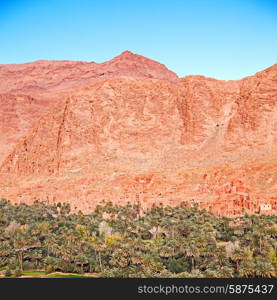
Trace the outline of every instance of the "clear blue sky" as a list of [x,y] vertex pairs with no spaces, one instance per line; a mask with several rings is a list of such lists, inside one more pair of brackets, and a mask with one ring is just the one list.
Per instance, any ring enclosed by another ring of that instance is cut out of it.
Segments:
[[180,76],[192,74],[199,74],[220,79],[238,79],[255,73],[277,62],[277,0],[128,0],[97,0],[0,0],[0,64],[29,62],[40,59],[93,61],[102,62],[111,59],[126,49],[161,62]]

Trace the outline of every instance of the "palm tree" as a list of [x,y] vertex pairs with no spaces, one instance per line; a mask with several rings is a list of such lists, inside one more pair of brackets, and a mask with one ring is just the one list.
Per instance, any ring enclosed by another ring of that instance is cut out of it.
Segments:
[[191,259],[191,271],[193,271],[195,267],[195,259],[199,257],[199,252],[197,247],[195,247],[192,243],[190,246],[189,244],[187,248],[186,249],[186,256]]
[[233,268],[232,268],[228,266],[224,266],[219,270],[218,277],[221,278],[232,278],[233,276]]
[[239,267],[238,277],[254,277],[256,273],[255,267],[255,263],[252,261],[247,260],[243,260]]
[[102,272],[103,272],[102,258],[101,253],[104,249],[104,247],[102,243],[100,242],[102,241],[97,240],[92,246],[95,252],[95,257],[97,262],[98,261],[101,273]]
[[75,263],[76,265],[80,265],[80,272],[83,273],[84,273],[84,264],[87,264],[88,263],[88,259],[87,258],[84,254],[81,253],[77,255],[75,259]]
[[255,269],[256,276],[261,277],[275,277],[276,275],[274,268],[270,263],[265,261],[261,259],[256,260]]
[[235,268],[237,274],[239,271],[239,263],[243,260],[247,258],[247,256],[245,252],[240,249],[236,248],[238,249],[235,249],[231,255],[231,259],[235,264]]

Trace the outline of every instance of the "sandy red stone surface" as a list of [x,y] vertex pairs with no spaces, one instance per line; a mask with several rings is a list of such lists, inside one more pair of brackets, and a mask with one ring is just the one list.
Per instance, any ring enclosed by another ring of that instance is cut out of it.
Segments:
[[222,81],[202,76],[190,76],[179,78],[162,64],[127,51],[113,59],[105,63],[61,61],[40,61],[19,65],[0,65],[0,196],[15,202],[31,203],[37,199],[48,202],[69,202],[73,209],[89,212],[99,203],[106,200],[121,204],[139,201],[144,209],[154,204],[177,205],[184,201],[190,205],[195,203],[215,214],[234,216],[249,212],[254,213],[277,214],[277,64],[252,76],[235,81]]

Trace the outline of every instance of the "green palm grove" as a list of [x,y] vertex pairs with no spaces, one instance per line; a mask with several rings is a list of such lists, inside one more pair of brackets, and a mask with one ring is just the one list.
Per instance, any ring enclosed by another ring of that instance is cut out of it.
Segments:
[[194,207],[189,207],[184,204],[179,207],[167,207],[157,206],[149,210],[142,216],[138,217],[138,207],[130,204],[126,206],[115,206],[110,203],[99,206],[90,215],[71,213],[69,204],[47,205],[37,201],[31,206],[24,204],[12,205],[9,201],[2,199],[0,203],[0,268],[6,268],[6,276],[19,276],[26,270],[43,270],[47,273],[55,272],[76,273],[96,273],[98,277],[232,277],[277,277],[277,243],[276,216],[246,215],[240,218],[242,225],[235,227],[230,226],[231,219],[214,216],[205,211],[201,211]]

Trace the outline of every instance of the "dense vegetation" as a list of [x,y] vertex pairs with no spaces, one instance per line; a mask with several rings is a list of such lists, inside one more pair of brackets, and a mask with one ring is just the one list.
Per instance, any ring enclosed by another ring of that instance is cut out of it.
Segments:
[[276,277],[277,271],[277,260],[276,256],[277,244],[276,216],[266,216],[246,215],[240,218],[242,225],[230,227],[230,219],[223,217],[216,217],[204,211],[200,211],[195,207],[154,207],[144,215],[139,217],[137,206],[130,205],[124,206],[114,206],[110,203],[100,206],[89,215],[77,214],[70,213],[70,208],[68,204],[47,205],[37,202],[30,206],[25,204],[11,205],[7,200],[0,200],[0,267],[6,268],[5,276],[20,276],[25,270],[45,270],[47,274],[55,271],[77,273],[96,273],[100,277]]

